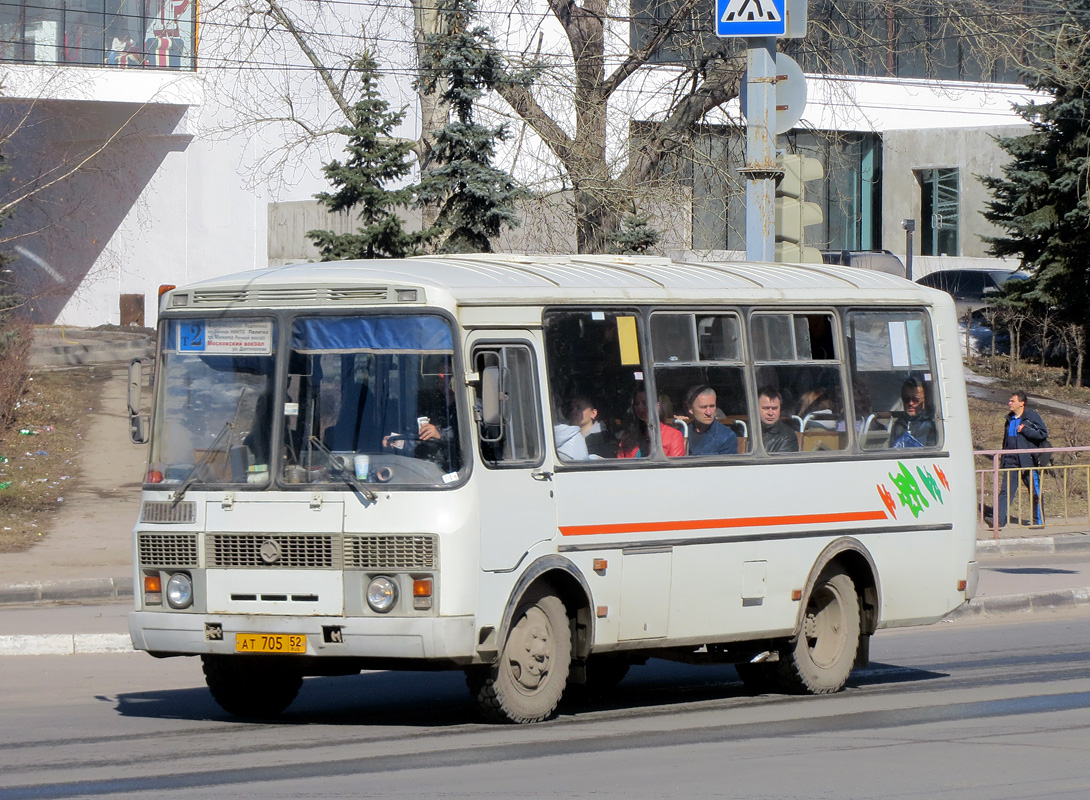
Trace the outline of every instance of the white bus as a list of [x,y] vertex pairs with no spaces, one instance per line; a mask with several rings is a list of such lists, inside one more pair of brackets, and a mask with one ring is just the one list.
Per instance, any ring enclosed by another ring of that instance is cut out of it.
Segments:
[[869,639],[878,629],[935,622],[970,598],[976,587],[974,474],[956,319],[949,296],[882,273],[829,265],[676,262],[649,257],[483,255],[297,265],[229,276],[166,291],[162,298],[151,419],[141,413],[139,364],[130,372],[130,408],[133,439],[151,443],[134,543],[136,599],[129,625],[134,646],[158,656],[200,655],[210,692],[224,709],[238,715],[271,715],[290,706],[305,676],[351,674],[370,669],[461,669],[487,718],[520,723],[548,718],[569,684],[608,685],[650,656],[735,664],[744,683],[760,690],[833,693],[867,660]]

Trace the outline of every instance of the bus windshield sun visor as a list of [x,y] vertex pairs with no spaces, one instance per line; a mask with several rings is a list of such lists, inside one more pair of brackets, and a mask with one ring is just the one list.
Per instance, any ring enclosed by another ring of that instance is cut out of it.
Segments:
[[453,348],[453,339],[449,323],[439,316],[383,315],[379,316],[328,317],[299,319],[294,325],[291,346],[294,351],[305,353],[390,352],[415,353],[451,353]]

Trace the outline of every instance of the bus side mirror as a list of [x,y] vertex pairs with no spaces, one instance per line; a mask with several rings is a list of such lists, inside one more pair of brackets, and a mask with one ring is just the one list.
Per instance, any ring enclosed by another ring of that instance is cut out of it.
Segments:
[[129,420],[130,440],[135,444],[146,444],[148,440],[148,434],[149,416],[141,413],[143,370],[144,364],[151,360],[147,358],[136,358],[130,364],[128,378],[127,405]]
[[130,416],[129,422],[130,434],[130,440],[135,444],[146,444],[149,439],[147,429],[149,418],[147,415],[138,414]]
[[484,425],[497,426],[501,424],[501,370],[499,366],[489,366],[484,369],[481,374],[480,392],[481,404],[481,421]]

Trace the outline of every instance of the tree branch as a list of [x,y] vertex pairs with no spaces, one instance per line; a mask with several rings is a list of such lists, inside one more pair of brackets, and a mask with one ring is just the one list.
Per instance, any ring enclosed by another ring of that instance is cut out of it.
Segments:
[[604,98],[608,98],[630,75],[646,64],[648,60],[659,51],[667,38],[680,29],[680,23],[685,19],[689,18],[690,13],[700,0],[686,0],[668,20],[656,29],[654,36],[639,50],[631,52],[628,56],[603,83],[601,91]]
[[276,22],[286,30],[295,40],[299,47],[318,73],[332,98],[344,115],[347,121],[352,122],[352,107],[347,100],[328,69],[310,46],[306,39],[276,0],[268,0],[270,11]]

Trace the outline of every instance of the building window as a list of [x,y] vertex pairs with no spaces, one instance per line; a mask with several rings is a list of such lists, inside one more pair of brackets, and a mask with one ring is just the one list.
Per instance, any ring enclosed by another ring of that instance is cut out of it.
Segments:
[[[881,249],[881,140],[878,134],[797,131],[786,135],[790,151],[817,158],[825,167],[825,179],[806,184],[806,200],[819,203],[823,208],[824,222],[807,229],[807,245],[822,249],[849,250]],[[693,206],[692,231],[694,248],[704,250],[745,250],[745,182],[737,171],[745,162],[745,134],[741,129],[705,128],[695,137],[691,173],[680,173],[692,180]]]
[[0,2],[0,62],[17,62],[62,65],[111,66],[127,68],[189,70],[195,69],[195,0],[21,0],[17,2]]
[[[1014,34],[1000,47],[978,47],[963,20],[973,18],[973,8],[941,0],[809,0],[807,38],[779,40],[779,49],[797,59],[806,72],[839,75],[1013,83],[1021,83],[1015,59],[1022,57]],[[667,40],[651,62],[694,64],[714,53],[734,54],[744,47],[742,39],[721,39],[715,36],[713,15],[700,5]],[[630,43],[634,50],[641,48],[680,5],[678,0],[631,0]],[[1011,32],[1017,29],[1015,21],[1032,13],[1037,19],[1054,9],[1054,0],[1028,8],[1024,0],[996,0],[995,18],[1009,21]],[[999,55],[1008,50],[1014,58]]]
[[920,238],[921,255],[927,256],[946,255],[959,255],[959,170],[955,168],[935,168],[915,171],[921,190],[921,214],[922,220]]

